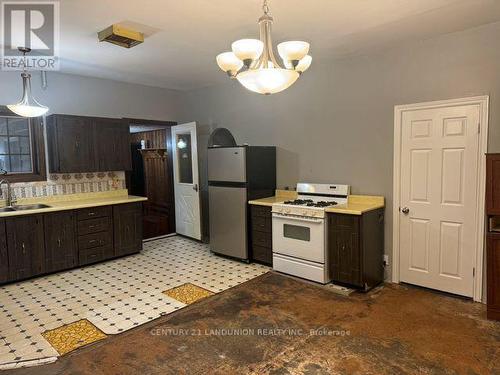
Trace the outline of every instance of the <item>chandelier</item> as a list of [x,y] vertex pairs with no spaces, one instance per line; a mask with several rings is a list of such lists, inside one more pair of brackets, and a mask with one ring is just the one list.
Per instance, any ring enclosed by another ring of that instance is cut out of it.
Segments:
[[278,44],[277,49],[284,65],[280,65],[274,55],[271,34],[273,19],[269,13],[268,1],[264,0],[263,5],[264,15],[259,19],[260,39],[242,39],[232,43],[232,52],[226,52],[219,54],[216,58],[218,66],[232,78],[236,78],[244,87],[253,92],[269,95],[280,92],[290,87],[311,64],[312,58],[309,54],[309,43],[301,41],[289,41]]

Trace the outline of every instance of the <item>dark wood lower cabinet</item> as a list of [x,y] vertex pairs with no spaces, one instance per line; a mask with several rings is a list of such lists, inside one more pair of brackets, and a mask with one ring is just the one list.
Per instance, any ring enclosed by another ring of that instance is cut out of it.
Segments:
[[268,265],[272,265],[272,216],[271,207],[254,205],[250,205],[250,234],[249,238],[250,244],[250,260]]
[[45,272],[55,272],[71,268],[77,265],[77,254],[75,226],[75,215],[73,211],[64,211],[60,212],[52,213],[44,215],[45,255]]
[[143,229],[142,212],[142,203],[133,203],[131,204],[117,205],[113,207],[114,239],[114,245],[115,255],[118,256],[126,255],[140,252],[142,249],[142,233]]
[[6,226],[9,266],[9,280],[19,280],[42,274],[45,270],[45,255],[44,236],[43,217],[40,215],[28,215],[6,219]]
[[0,283],[20,280],[48,273],[60,271],[142,251],[142,202],[110,206],[106,206],[77,210],[53,212],[45,214],[25,215],[0,219]]
[[384,252],[384,213],[383,209],[366,212],[362,215],[328,214],[328,263],[330,276],[332,281],[360,288],[366,291],[383,282],[384,276],[383,256]]
[[7,241],[5,223],[5,219],[0,219],[0,283],[6,282],[9,278],[9,266],[7,246]]
[[487,315],[488,319],[500,320],[500,233],[488,233],[487,238]]

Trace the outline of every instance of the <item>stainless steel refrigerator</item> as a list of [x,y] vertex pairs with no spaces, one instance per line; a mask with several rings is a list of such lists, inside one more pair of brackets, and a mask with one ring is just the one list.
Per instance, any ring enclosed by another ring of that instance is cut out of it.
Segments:
[[276,147],[258,146],[238,146],[236,147],[213,147],[208,149],[208,180],[210,248],[212,252],[223,255],[244,260],[249,260],[248,243],[248,200],[256,199],[274,195],[276,187]]

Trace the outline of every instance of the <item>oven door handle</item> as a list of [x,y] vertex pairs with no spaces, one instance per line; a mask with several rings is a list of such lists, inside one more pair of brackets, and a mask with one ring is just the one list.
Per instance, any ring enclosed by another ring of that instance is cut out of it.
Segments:
[[317,223],[321,223],[325,220],[321,219],[308,218],[302,217],[298,217],[286,215],[278,214],[279,213],[274,213],[271,215],[275,218],[283,219],[288,220],[292,220],[304,222]]

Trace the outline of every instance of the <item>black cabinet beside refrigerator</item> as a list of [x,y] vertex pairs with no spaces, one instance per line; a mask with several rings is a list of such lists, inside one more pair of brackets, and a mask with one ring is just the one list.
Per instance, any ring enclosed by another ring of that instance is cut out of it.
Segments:
[[274,195],[276,187],[276,148],[269,146],[237,146],[235,147],[212,147],[208,149],[209,224],[210,232],[210,249],[214,253],[247,261],[251,258],[249,242],[249,224],[250,216],[247,201],[267,197]]

